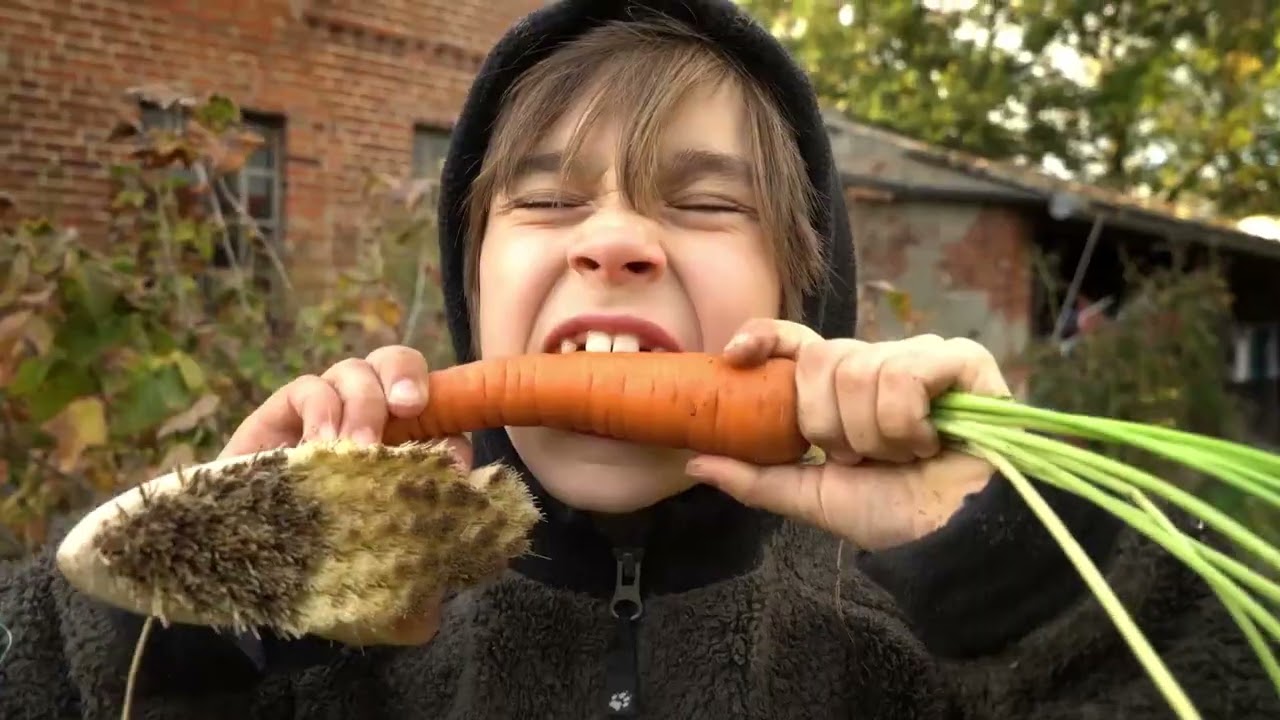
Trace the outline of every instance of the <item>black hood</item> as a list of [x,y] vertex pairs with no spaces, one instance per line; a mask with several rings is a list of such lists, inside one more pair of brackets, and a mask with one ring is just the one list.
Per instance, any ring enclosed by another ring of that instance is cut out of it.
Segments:
[[[464,289],[467,224],[464,198],[482,163],[504,94],[518,77],[561,44],[604,22],[632,19],[653,11],[690,24],[722,47],[772,94],[794,132],[809,178],[819,197],[812,223],[824,242],[829,260],[820,289],[804,299],[805,322],[826,337],[848,337],[856,320],[855,261],[841,183],[811,82],[786,51],[764,28],[729,0],[566,0],[536,11],[515,24],[492,49],[475,80],[456,125],[443,173],[440,203],[440,251],[447,320],[458,361],[473,360],[471,330]],[[533,578],[585,591],[607,593],[615,581],[610,542],[644,545],[645,585],[649,592],[680,591],[742,572],[757,562],[763,538],[776,524],[777,518],[748,509],[708,487],[697,487],[632,518],[612,518],[605,524],[568,508],[546,494],[519,459],[503,429],[474,434],[476,464],[502,461],[523,471],[547,518],[535,531],[533,554],[517,562],[517,569]]]

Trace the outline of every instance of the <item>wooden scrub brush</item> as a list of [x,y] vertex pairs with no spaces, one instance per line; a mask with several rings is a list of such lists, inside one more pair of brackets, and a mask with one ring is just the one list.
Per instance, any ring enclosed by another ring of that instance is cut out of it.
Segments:
[[64,539],[57,552],[57,566],[75,588],[109,604],[156,619],[239,631],[269,628],[285,637],[312,635],[354,644],[397,641],[383,634],[405,618],[431,609],[427,604],[447,590],[466,587],[495,574],[511,559],[529,551],[529,532],[540,516],[528,491],[515,473],[498,464],[464,472],[445,443],[360,446],[339,440],[228,458],[169,473],[125,492],[87,514]]

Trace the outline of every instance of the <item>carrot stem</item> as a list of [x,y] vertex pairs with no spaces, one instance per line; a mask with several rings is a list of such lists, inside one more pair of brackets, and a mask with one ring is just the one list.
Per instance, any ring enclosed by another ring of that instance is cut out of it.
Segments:
[[[1280,550],[1236,520],[1209,503],[1148,473],[1099,454],[1090,452],[1059,441],[1011,428],[970,423],[966,439],[972,439],[973,428],[979,428],[982,436],[1014,442],[1030,450],[1052,456],[1071,458],[1112,476],[1125,484],[1160,496],[1209,524],[1275,568],[1280,570]],[[965,432],[955,427],[965,428],[964,420],[945,424],[954,432]]]
[[[1119,518],[1132,528],[1172,554],[1200,576],[1218,597],[1243,634],[1278,691],[1280,691],[1280,665],[1258,628],[1260,624],[1275,641],[1280,641],[1280,625],[1273,612],[1264,607],[1223,571],[1241,565],[1205,544],[1186,535],[1150,500],[1139,490],[1078,461],[1019,446],[1012,441],[983,437],[980,426],[961,423],[952,431],[969,439],[969,449],[979,447],[997,453],[1014,466],[1036,475],[1044,482],[1082,497]],[[1277,587],[1249,570],[1251,577],[1241,578],[1275,600]],[[1113,490],[1131,501],[1132,505],[1096,486]]]
[[973,452],[994,464],[1014,486],[1063,551],[1098,600],[1179,718],[1184,720],[1201,718],[1199,713],[1113,591],[1100,571],[1054,511],[1019,470],[999,452],[975,442]]
[[1175,429],[1112,419],[1078,415],[1028,406],[1011,401],[961,393],[952,393],[938,398],[934,404],[936,411],[963,412],[970,417],[979,416],[985,422],[1121,444],[1140,449],[1206,473],[1264,500],[1280,508],[1280,456],[1241,444]]

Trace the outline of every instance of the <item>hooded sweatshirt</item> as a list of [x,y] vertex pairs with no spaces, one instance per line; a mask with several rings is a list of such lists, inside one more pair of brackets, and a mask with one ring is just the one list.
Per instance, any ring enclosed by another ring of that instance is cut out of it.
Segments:
[[[940,531],[884,553],[860,553],[824,532],[743,506],[710,488],[699,487],[631,516],[602,520],[567,507],[546,493],[520,460],[503,429],[475,433],[475,462],[504,462],[520,470],[544,511],[530,552],[492,584],[464,590],[446,603],[438,636],[420,648],[351,648],[314,638],[237,637],[194,626],[154,626],[139,669],[133,712],[136,718],[405,718],[856,718],[860,720],[938,720],[1172,717],[1163,700],[1056,546],[1005,480],[997,475]],[[570,0],[541,9],[513,26],[489,54],[464,105],[444,171],[440,212],[443,276],[449,325],[459,360],[471,359],[470,323],[463,287],[464,195],[481,162],[502,94],[518,76],[561,43],[602,22],[653,9],[690,24],[729,53],[772,92],[795,134],[819,203],[812,220],[831,258],[822,290],[804,299],[805,322],[828,338],[848,335],[856,320],[854,244],[830,147],[809,81],[777,42],[732,3],[718,0]],[[57,535],[44,553],[0,573],[0,620],[12,633],[12,645],[0,662],[0,718],[118,718],[142,618],[103,605],[72,590],[53,566]],[[1106,569],[1109,580],[1206,719],[1280,718],[1280,702],[1227,614],[1188,570],[1080,500],[1041,488],[1082,544]]]

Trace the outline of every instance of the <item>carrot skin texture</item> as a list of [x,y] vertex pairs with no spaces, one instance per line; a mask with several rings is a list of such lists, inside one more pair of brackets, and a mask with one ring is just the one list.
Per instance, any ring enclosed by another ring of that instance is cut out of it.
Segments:
[[488,428],[538,426],[590,434],[626,441],[731,457],[763,465],[799,462],[811,445],[800,433],[796,412],[795,362],[777,357],[751,369],[731,366],[720,356],[707,353],[577,353],[536,354],[477,361],[430,372],[427,409],[416,418],[391,418],[384,431],[385,444],[429,440]]

